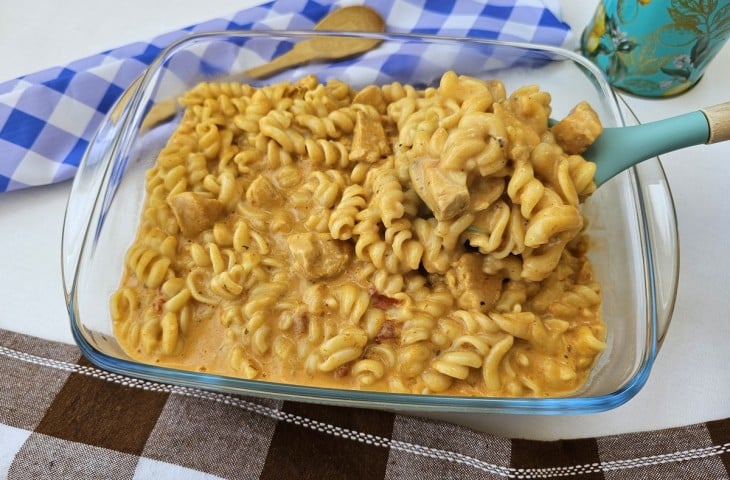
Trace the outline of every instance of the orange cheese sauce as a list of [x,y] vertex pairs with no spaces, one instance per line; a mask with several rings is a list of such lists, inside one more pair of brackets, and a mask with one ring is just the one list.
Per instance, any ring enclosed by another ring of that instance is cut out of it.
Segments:
[[146,177],[147,194],[136,239],[126,255],[124,276],[110,303],[116,339],[129,356],[142,362],[193,371],[292,384],[405,393],[483,396],[557,396],[571,394],[584,384],[605,345],[606,327],[601,318],[601,291],[593,276],[578,203],[594,190],[591,166],[577,153],[563,150],[575,144],[569,119],[561,125],[559,141],[547,126],[549,95],[531,86],[506,95],[503,85],[446,73],[438,87],[421,90],[398,84],[356,90],[339,81],[322,84],[314,77],[259,88],[238,84],[200,84],[180,100],[186,109],[182,121]]

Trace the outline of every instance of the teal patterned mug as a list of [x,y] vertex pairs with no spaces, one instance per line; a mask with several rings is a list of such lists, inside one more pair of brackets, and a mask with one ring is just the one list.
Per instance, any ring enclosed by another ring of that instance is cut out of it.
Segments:
[[640,96],[658,97],[676,95],[692,87],[702,76],[706,67],[730,36],[730,0],[603,0],[599,5],[593,18],[583,33],[581,45],[582,53],[600,68],[613,86]]

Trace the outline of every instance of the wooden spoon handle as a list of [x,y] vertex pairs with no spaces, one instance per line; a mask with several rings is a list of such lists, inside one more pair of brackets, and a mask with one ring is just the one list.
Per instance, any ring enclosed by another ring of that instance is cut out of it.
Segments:
[[295,45],[292,49],[268,62],[245,71],[243,75],[257,79],[267,77],[284,69],[304,63],[310,60],[312,56],[308,41],[304,41]]
[[[249,77],[258,79],[269,76],[284,69],[316,60],[333,59],[340,59],[365,52],[374,48],[381,42],[377,39],[368,39],[352,37],[338,37],[316,36],[297,43],[291,50],[267,63],[247,70],[244,74]],[[385,32],[385,22],[378,12],[369,7],[356,5],[336,9],[325,16],[312,28],[315,31]]]
[[707,119],[709,127],[709,137],[706,143],[709,144],[730,140],[730,102],[722,103],[722,104],[700,109]]

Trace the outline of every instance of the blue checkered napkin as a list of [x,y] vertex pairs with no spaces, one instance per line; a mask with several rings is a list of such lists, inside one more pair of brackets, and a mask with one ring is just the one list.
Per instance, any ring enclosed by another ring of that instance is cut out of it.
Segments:
[[[64,66],[51,68],[0,84],[0,192],[63,181],[74,175],[85,150],[101,121],[123,92],[143,71],[166,45],[188,33],[219,30],[309,30],[328,11],[338,6],[335,0],[281,0],[238,12],[229,18],[219,18],[162,35],[146,42],[139,42],[76,61]],[[378,10],[386,18],[388,32],[436,34],[534,42],[573,48],[575,40],[568,25],[561,21],[556,0],[489,0],[486,5],[478,0],[367,0],[361,2]],[[381,59],[377,65],[386,69],[389,61]]]

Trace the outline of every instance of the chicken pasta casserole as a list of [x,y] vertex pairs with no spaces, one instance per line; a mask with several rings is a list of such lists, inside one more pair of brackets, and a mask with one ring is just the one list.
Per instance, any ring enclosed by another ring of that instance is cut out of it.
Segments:
[[146,175],[146,197],[136,238],[126,254],[123,278],[110,303],[115,335],[130,357],[147,363],[251,379],[307,385],[392,392],[479,396],[539,397],[568,395],[583,385],[605,344],[606,327],[601,317],[601,295],[588,258],[580,202],[593,192],[595,166],[580,155],[602,131],[592,107],[582,101],[558,124],[549,126],[551,96],[536,86],[525,86],[507,94],[504,84],[446,72],[436,86],[421,89],[398,83],[355,89],[341,81],[320,82],[314,75],[258,88],[240,83],[201,83],[179,99],[185,109],[179,125]]

